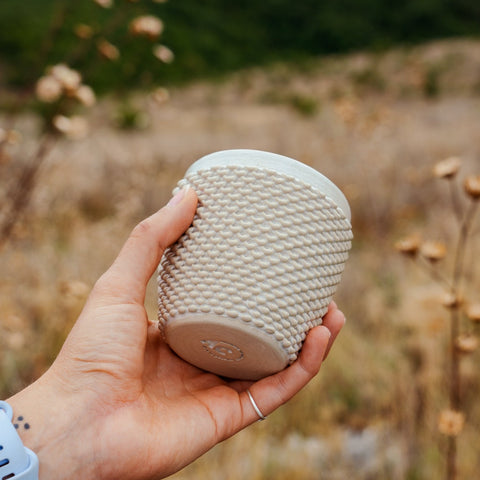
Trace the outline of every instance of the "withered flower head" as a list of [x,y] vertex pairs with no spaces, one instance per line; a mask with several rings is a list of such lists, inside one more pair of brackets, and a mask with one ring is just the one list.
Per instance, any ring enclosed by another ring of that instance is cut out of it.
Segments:
[[442,301],[442,305],[447,308],[452,309],[458,308],[462,303],[462,299],[459,295],[455,295],[451,293],[447,293],[443,296]]
[[436,262],[442,259],[446,256],[447,250],[445,244],[438,242],[429,241],[423,243],[420,248],[421,255],[427,259],[432,262]]
[[411,235],[401,239],[396,242],[394,246],[397,251],[403,254],[410,256],[414,256],[418,253],[421,243],[421,238],[417,235]]
[[434,166],[433,172],[436,177],[441,178],[445,178],[449,179],[454,177],[458,172],[461,166],[462,162],[459,157],[450,157],[438,163]]
[[438,428],[440,432],[446,435],[451,436],[458,436],[463,429],[465,422],[465,415],[461,412],[449,409],[447,409],[442,411],[439,417],[438,424]]
[[174,54],[171,49],[164,45],[155,45],[153,48],[153,53],[156,58],[161,61],[168,64],[172,62],[174,59]]
[[74,28],[74,32],[77,37],[84,40],[88,39],[92,37],[94,32],[92,27],[86,24],[77,24]]
[[117,47],[112,44],[106,40],[102,40],[97,43],[97,48],[99,52],[105,59],[113,61],[118,59],[120,57],[120,53]]
[[472,353],[478,348],[478,339],[473,335],[464,334],[457,337],[455,341],[455,347],[458,352],[467,354]]
[[58,79],[51,75],[47,75],[39,78],[36,84],[35,90],[37,99],[43,102],[48,103],[52,103],[56,101],[61,97],[63,90],[62,85]]
[[135,18],[131,21],[130,26],[130,32],[135,35],[140,36],[146,36],[151,39],[156,39],[162,32],[164,27],[162,21],[158,18],[152,15],[146,15]]
[[476,322],[480,322],[480,303],[473,303],[468,306],[468,307],[466,311],[466,315],[471,321]]
[[81,103],[87,107],[92,107],[96,102],[96,98],[95,94],[93,90],[90,86],[86,85],[81,85],[76,91],[74,95],[77,100]]
[[95,3],[104,8],[111,8],[113,5],[113,0],[94,0]]
[[151,94],[154,101],[158,104],[163,104],[167,102],[169,100],[170,96],[169,91],[165,88],[161,87],[157,87]]
[[465,191],[471,198],[475,200],[479,200],[480,198],[480,175],[473,175],[466,177],[466,178],[464,182],[464,187]]
[[64,64],[57,64],[49,69],[50,75],[54,77],[61,85],[66,92],[69,94],[77,90],[81,83],[82,79],[80,73]]
[[84,138],[88,133],[88,124],[85,118],[78,116],[67,117],[62,115],[58,115],[53,118],[53,125],[60,133],[64,134],[67,138],[75,140]]

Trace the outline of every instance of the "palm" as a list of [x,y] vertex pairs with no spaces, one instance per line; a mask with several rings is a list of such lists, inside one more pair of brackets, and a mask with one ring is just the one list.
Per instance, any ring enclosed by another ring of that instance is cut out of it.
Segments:
[[[111,300],[106,315],[104,305],[97,306],[94,298],[87,305],[79,321],[71,333],[55,365],[61,377],[73,379],[76,387],[83,386],[85,411],[89,412],[89,405],[95,404],[95,412],[91,413],[96,429],[104,433],[100,436],[94,435],[98,444],[97,450],[105,455],[114,452],[115,460],[104,475],[108,478],[121,478],[122,471],[137,472],[130,478],[155,478],[153,474],[165,476],[181,468],[220,441],[230,436],[255,418],[244,419],[241,400],[238,392],[248,387],[252,382],[227,382],[214,375],[205,372],[187,363],[174,354],[161,339],[158,329],[153,325],[148,326],[143,305]],[[93,401],[88,388],[94,375],[96,388]],[[94,331],[84,328],[90,318],[95,318]],[[183,453],[181,460],[177,460],[179,451]],[[189,443],[188,454],[184,448]]]
[[[165,476],[181,468],[220,441],[232,435],[246,424],[242,410],[242,403],[237,389],[245,388],[252,382],[226,382],[218,377],[200,370],[177,357],[162,341],[156,328],[152,326],[148,333],[148,339],[141,365],[134,364],[141,358],[131,350],[130,358],[124,357],[122,362],[112,371],[101,371],[107,378],[101,383],[104,387],[97,400],[105,405],[116,406],[103,418],[99,418],[105,436],[99,439],[102,446],[117,456],[106,478],[121,478],[121,473],[127,471],[136,473],[130,478],[153,478],[157,475]],[[134,376],[141,369],[141,376]],[[178,452],[183,452],[180,460]],[[251,416],[248,423],[254,420]]]

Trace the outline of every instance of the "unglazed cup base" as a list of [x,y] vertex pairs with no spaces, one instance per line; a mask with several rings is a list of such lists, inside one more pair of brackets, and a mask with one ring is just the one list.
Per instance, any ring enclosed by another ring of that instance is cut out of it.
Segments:
[[287,366],[289,362],[288,356],[284,350],[272,336],[255,327],[226,321],[225,317],[205,314],[178,315],[173,322],[169,322],[165,329],[165,338],[173,350],[182,358],[188,362],[207,371],[211,371],[221,376],[240,379],[256,380],[272,374],[281,370]]

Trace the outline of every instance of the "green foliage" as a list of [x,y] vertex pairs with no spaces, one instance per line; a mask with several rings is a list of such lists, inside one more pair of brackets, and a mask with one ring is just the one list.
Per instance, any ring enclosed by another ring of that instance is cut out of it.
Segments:
[[285,105],[291,108],[299,114],[306,117],[314,116],[318,111],[320,107],[318,99],[312,96],[298,93],[294,93],[287,91],[286,92],[280,89],[272,89],[261,96],[261,101],[267,104],[278,105]]
[[304,95],[298,94],[294,94],[289,97],[289,102],[293,109],[302,115],[307,117],[312,116],[318,111],[318,103],[316,99],[312,97]]
[[[152,84],[183,83],[195,78],[218,76],[230,70],[282,60],[293,61],[310,56],[369,48],[383,48],[400,43],[412,43],[445,36],[476,35],[480,33],[480,3],[475,0],[407,0],[393,6],[384,0],[301,0],[294,2],[284,0],[246,0],[239,2],[224,0],[181,0],[157,4],[150,1],[131,2],[117,0],[113,9],[102,9],[92,0],[1,0],[0,5],[0,69],[5,83],[19,87],[29,85],[42,73],[45,65],[64,61],[83,72],[86,82],[100,91],[147,87]],[[171,65],[164,65],[152,56],[152,41],[132,37],[128,30],[128,20],[137,14],[153,14],[159,16],[167,25],[160,41],[175,51],[176,59]],[[106,30],[105,37],[119,48],[122,57],[116,62],[101,60],[93,40],[80,40],[72,32],[77,23],[89,24],[95,31]]]
[[386,81],[381,74],[376,68],[372,67],[367,67],[362,70],[352,73],[352,80],[353,84],[361,90],[369,90],[373,91],[380,92],[384,91],[386,87]]
[[441,72],[438,68],[431,67],[427,71],[425,80],[423,88],[425,96],[428,98],[434,98],[438,96],[440,92],[440,87],[439,83]]
[[148,119],[142,109],[139,108],[127,100],[120,103],[117,110],[114,120],[114,122],[118,128],[125,130],[135,130],[142,129],[148,126]]

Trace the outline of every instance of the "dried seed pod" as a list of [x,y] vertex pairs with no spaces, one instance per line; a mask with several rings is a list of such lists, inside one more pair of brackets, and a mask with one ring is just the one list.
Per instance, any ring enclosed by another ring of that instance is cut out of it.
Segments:
[[85,24],[77,24],[74,28],[74,32],[77,37],[84,40],[89,39],[93,36],[94,32],[93,28],[89,25]]
[[442,259],[446,256],[447,249],[444,243],[438,242],[429,241],[423,243],[420,248],[420,253],[427,259],[431,262],[436,262]]
[[449,409],[441,411],[438,422],[438,430],[442,433],[449,436],[458,436],[463,429],[465,422],[465,415],[461,412]]
[[478,340],[474,335],[465,334],[457,337],[455,341],[455,347],[458,352],[466,354],[473,353],[478,347]]
[[442,298],[442,305],[447,308],[452,309],[458,308],[462,303],[463,301],[460,295],[456,295],[451,293],[445,293],[443,297]]
[[397,251],[403,254],[410,256],[415,256],[418,252],[420,248],[421,242],[421,238],[417,235],[411,235],[401,239],[396,242],[394,246]]
[[434,166],[433,173],[437,178],[445,178],[450,179],[454,177],[458,172],[461,166],[462,162],[459,157],[450,157],[438,163]]
[[464,189],[468,196],[469,195],[472,199],[476,200],[480,199],[480,175],[473,175],[466,177],[466,178],[464,182]]
[[473,322],[480,322],[480,303],[471,303],[467,308],[465,313],[466,313],[467,318],[471,320]]
[[97,48],[99,52],[105,59],[113,61],[118,59],[120,56],[120,52],[118,48],[106,40],[102,40],[97,43]]

